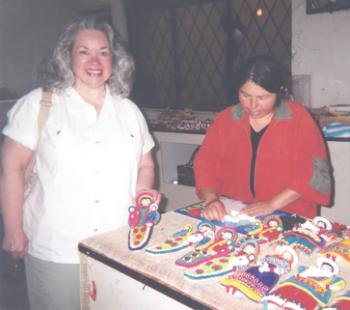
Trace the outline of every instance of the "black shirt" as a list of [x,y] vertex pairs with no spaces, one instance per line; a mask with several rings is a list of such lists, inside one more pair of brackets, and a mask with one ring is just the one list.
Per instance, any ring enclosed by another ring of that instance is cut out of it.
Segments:
[[257,132],[251,127],[251,135],[252,155],[251,163],[250,176],[250,189],[253,196],[255,197],[255,167],[257,151],[259,142],[260,142],[261,138],[266,130],[268,126],[268,125],[264,127],[264,128]]

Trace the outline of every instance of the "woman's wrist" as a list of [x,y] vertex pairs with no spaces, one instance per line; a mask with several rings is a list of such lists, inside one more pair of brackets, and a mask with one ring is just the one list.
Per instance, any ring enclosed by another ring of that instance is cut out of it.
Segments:
[[219,197],[215,191],[211,189],[201,189],[199,193],[199,198],[205,202],[210,202],[210,201],[219,199]]
[[136,188],[136,193],[151,191],[153,189],[150,187],[143,186],[141,187],[142,186]]
[[205,201],[205,207],[206,207],[215,202],[221,202],[219,198],[217,197],[215,198],[214,198],[210,200]]

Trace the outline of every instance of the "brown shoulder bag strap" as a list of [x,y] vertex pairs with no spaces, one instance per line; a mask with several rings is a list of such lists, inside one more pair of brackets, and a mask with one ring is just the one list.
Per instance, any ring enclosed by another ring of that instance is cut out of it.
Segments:
[[38,141],[40,138],[41,131],[48,117],[50,109],[52,106],[52,92],[47,90],[44,90],[43,88],[42,97],[40,103],[40,108],[37,120],[38,126],[38,130],[39,136]]
[[[47,90],[43,89],[37,120],[38,128],[38,136],[36,148],[38,147],[41,135],[42,129],[48,117],[50,110],[52,106],[52,92]],[[35,173],[33,171],[34,164],[35,162],[36,150],[35,150],[31,160],[28,165],[24,173],[24,196],[27,197],[30,192],[33,185],[35,181],[36,177]]]

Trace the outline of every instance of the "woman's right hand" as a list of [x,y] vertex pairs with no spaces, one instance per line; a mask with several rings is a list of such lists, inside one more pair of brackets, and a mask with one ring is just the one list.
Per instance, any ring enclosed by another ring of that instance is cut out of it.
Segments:
[[227,214],[223,203],[218,199],[214,199],[214,200],[207,202],[203,214],[205,218],[209,220],[213,220],[224,221],[224,218],[226,214]]
[[3,241],[3,245],[2,246],[5,251],[9,252],[10,255],[14,258],[22,258],[27,255],[28,247],[28,239],[26,235],[23,230],[22,230],[17,231],[17,232],[9,234],[5,234]]

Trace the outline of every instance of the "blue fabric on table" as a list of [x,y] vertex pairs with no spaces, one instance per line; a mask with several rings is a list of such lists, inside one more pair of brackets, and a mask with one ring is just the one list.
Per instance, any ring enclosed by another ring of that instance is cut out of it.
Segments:
[[322,130],[325,137],[350,137],[350,125],[342,123],[336,122],[332,123],[330,123],[324,126],[323,126]]

